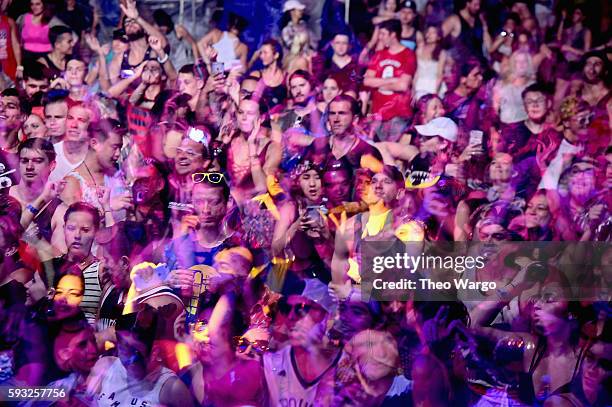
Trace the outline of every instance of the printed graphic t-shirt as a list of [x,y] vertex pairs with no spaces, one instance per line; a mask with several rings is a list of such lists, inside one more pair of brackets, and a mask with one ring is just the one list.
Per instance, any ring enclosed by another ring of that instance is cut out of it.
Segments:
[[[407,74],[413,77],[416,71],[416,60],[415,53],[411,50],[407,48],[396,54],[392,54],[387,48],[376,53],[367,69],[374,71],[376,78],[400,78],[402,75]],[[389,90],[374,89],[372,92],[372,112],[381,114],[384,121],[389,120],[394,117],[401,117],[406,118],[411,116],[412,112],[410,105],[411,98],[409,89],[407,92],[396,92]]]

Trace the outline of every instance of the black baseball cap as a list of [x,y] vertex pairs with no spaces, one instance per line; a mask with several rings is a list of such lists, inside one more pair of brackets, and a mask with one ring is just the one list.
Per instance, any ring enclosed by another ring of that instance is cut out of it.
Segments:
[[417,11],[417,7],[415,2],[410,0],[408,0],[401,3],[400,9],[405,8],[409,8],[416,12]]

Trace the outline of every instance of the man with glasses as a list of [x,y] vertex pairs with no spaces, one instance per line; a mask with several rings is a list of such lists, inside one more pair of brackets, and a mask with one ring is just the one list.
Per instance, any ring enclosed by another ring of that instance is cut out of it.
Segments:
[[541,182],[538,189],[557,189],[560,177],[569,158],[586,154],[585,150],[589,136],[589,125],[592,119],[591,107],[585,102],[573,96],[564,99],[560,107],[560,114],[563,127],[562,140],[556,151],[553,159],[543,173]]
[[337,349],[329,349],[324,342],[328,320],[335,312],[337,304],[329,294],[327,286],[317,279],[306,279],[288,287],[285,298],[278,304],[278,312],[284,315],[290,328],[288,343],[276,352],[264,354],[263,366],[270,399],[270,405],[280,406],[289,405],[303,406],[320,405],[331,405],[333,394],[333,380],[340,353]]

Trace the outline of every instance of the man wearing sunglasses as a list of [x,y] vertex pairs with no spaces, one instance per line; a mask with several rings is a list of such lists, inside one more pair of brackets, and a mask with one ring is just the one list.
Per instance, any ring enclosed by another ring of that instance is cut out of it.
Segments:
[[554,154],[554,157],[544,172],[538,189],[556,190],[558,186],[560,178],[564,170],[565,163],[571,162],[571,158],[584,154],[587,141],[589,137],[589,126],[592,119],[591,110],[587,103],[572,96],[563,100],[560,109],[561,120],[563,127],[562,136],[563,138],[559,146]]
[[213,265],[215,255],[229,246],[229,236],[223,221],[227,212],[227,207],[230,190],[223,174],[216,172],[196,172],[191,176],[194,183],[192,193],[193,213],[183,215],[177,237],[171,243],[165,252],[166,262],[172,270],[169,279],[172,286],[180,290],[183,297],[187,298],[191,296],[194,276],[194,271],[189,268],[195,265]]
[[278,312],[285,316],[286,322],[290,327],[288,343],[276,352],[264,354],[263,361],[264,371],[269,393],[270,405],[315,405],[331,405],[334,371],[341,353],[336,350],[328,349],[324,343],[328,319],[335,311],[337,304],[328,292],[327,286],[317,279],[306,279],[287,290],[287,297],[279,303]]

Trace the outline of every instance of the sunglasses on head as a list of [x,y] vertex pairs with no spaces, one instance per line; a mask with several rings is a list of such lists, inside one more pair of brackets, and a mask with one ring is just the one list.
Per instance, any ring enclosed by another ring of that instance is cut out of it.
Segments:
[[207,181],[213,184],[218,184],[225,180],[224,174],[219,172],[198,172],[192,174],[192,181],[195,183],[199,183]]
[[249,341],[248,339],[241,336],[234,336],[233,339],[233,343],[239,353],[244,354],[249,348],[259,355],[261,355],[269,350],[269,341],[265,340],[259,340]]

